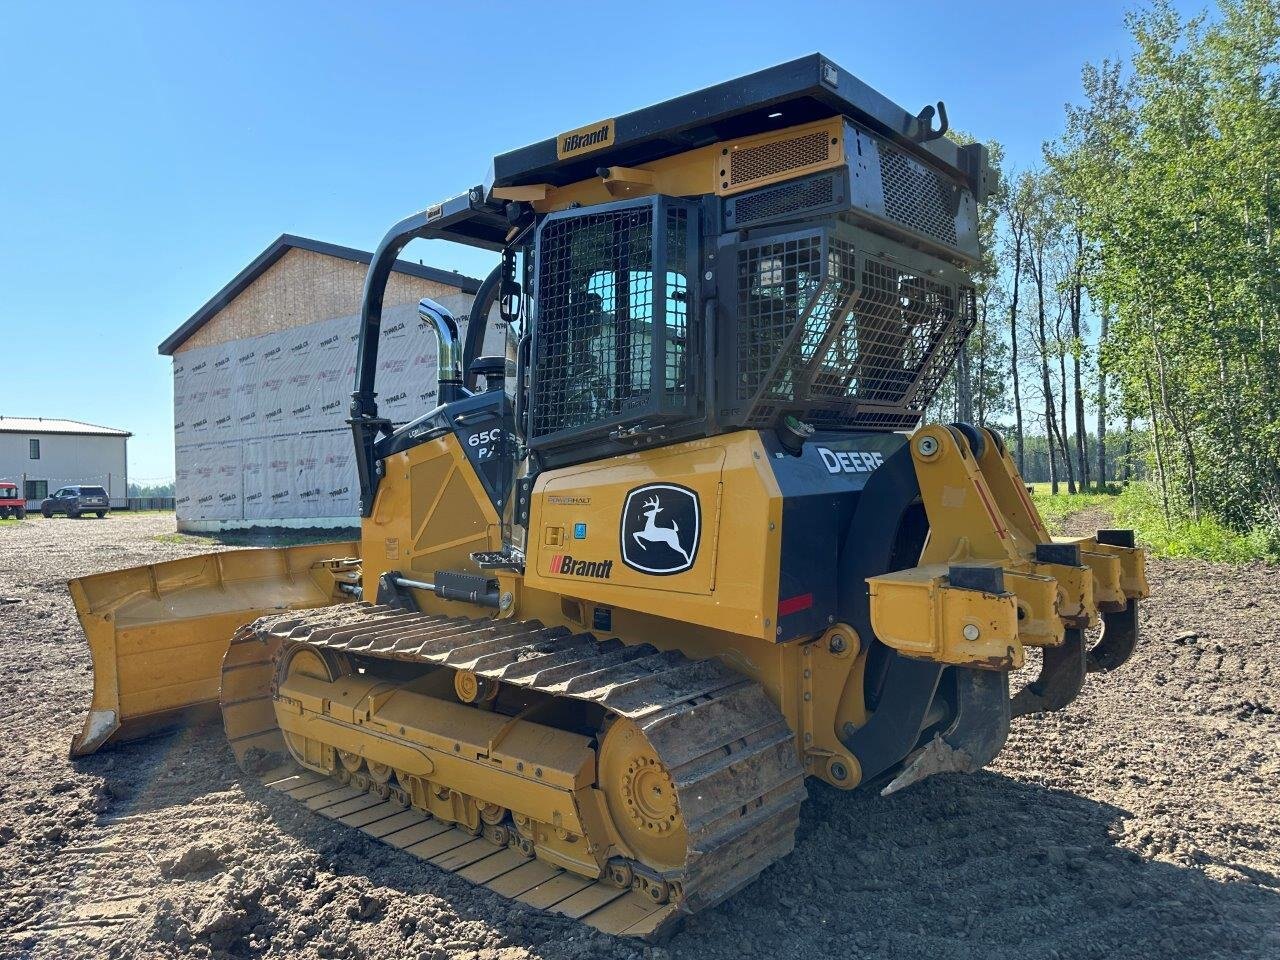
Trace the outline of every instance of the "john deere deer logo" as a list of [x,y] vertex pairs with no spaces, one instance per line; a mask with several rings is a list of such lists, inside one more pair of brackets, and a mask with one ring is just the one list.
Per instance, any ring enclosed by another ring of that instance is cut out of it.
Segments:
[[666,544],[674,551],[680,553],[687,564],[692,560],[687,551],[680,545],[678,524],[674,519],[670,528],[658,526],[656,522],[657,513],[663,512],[659,498],[655,496],[650,500],[646,500],[642,512],[646,518],[646,524],[644,528],[631,534],[641,547],[647,549],[646,542]]
[[693,490],[674,484],[651,484],[629,491],[623,509],[620,538],[620,545],[623,561],[628,567],[647,574],[668,575],[682,572],[692,567],[696,558],[700,534],[700,508],[697,494]]

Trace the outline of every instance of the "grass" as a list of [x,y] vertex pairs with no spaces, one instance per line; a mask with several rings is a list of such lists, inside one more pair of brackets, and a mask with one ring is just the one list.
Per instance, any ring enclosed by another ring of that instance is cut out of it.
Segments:
[[1132,485],[1116,497],[1114,515],[1119,525],[1133,527],[1156,555],[1170,557],[1188,557],[1227,562],[1245,562],[1259,560],[1275,563],[1280,562],[1280,530],[1257,527],[1245,534],[1231,529],[1214,518],[1203,515],[1197,522],[1188,517],[1174,517],[1170,523],[1166,523],[1158,494],[1150,485]]
[[1280,563],[1280,529],[1259,527],[1244,533],[1230,529],[1214,518],[1206,516],[1197,521],[1185,516],[1174,516],[1166,523],[1158,492],[1148,483],[1136,483],[1126,487],[1111,487],[1107,493],[1069,494],[1051,495],[1048,484],[1034,484],[1033,499],[1050,530],[1060,531],[1066,518],[1087,509],[1096,508],[1106,513],[1114,526],[1134,529],[1140,542],[1155,556],[1240,563],[1254,561]]
[[1072,494],[1060,493],[1056,495],[1049,493],[1049,484],[1032,484],[1033,490],[1032,497],[1044,520],[1051,530],[1059,531],[1067,518],[1073,515],[1095,507],[1110,511],[1113,505],[1114,495],[1106,493],[1083,493]]

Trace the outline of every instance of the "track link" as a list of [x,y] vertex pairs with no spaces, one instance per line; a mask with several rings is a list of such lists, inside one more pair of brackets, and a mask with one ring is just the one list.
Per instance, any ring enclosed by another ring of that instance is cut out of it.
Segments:
[[[660,938],[678,916],[708,908],[742,888],[773,862],[791,852],[800,806],[806,795],[792,732],[762,687],[716,660],[696,660],[646,644],[630,645],[532,621],[482,620],[417,613],[382,606],[348,604],[264,617],[236,632],[224,663],[223,710],[227,733],[242,767],[259,775],[269,766],[273,785],[292,793],[321,791],[304,798],[316,810],[315,797],[328,798],[339,820],[382,804],[390,817],[420,816],[433,827],[410,823],[389,835],[393,839],[409,826],[440,831],[482,858],[456,867],[427,835],[414,841],[437,864],[472,879],[492,869],[504,872],[477,881],[538,907],[554,909],[612,933]],[[282,771],[278,766],[286,748],[274,719],[272,688],[275,661],[289,644],[303,644],[337,654],[404,661],[468,671],[486,680],[596,704],[639,727],[671,774],[690,840],[684,868],[659,875],[672,888],[671,903],[657,905],[642,895],[640,879],[631,893],[515,854],[458,829],[384,799],[386,792],[368,794],[311,772]],[[526,879],[536,881],[531,889],[513,892]]]

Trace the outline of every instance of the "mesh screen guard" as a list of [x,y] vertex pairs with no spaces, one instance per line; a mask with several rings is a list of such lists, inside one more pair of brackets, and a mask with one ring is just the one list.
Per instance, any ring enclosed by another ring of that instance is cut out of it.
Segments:
[[953,248],[957,243],[956,217],[960,196],[955,184],[877,137],[876,142],[879,158],[885,217]]
[[695,206],[660,196],[550,215],[539,227],[537,243],[536,310],[531,359],[528,435],[531,447],[558,443],[602,428],[687,414],[692,399],[689,355],[690,277],[695,275],[698,219]]
[[728,419],[745,426],[766,427],[788,412],[820,426],[894,429],[912,426],[941,383],[975,319],[974,293],[963,273],[944,262],[840,222],[831,221],[817,227],[737,243],[733,258],[736,271],[736,322],[731,326],[734,348],[721,356],[721,376],[733,382]]

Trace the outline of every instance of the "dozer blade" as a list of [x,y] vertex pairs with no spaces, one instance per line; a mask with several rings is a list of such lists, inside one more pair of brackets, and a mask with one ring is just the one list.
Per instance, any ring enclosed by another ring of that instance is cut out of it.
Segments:
[[226,551],[84,577],[69,581],[69,588],[91,652],[94,669],[93,697],[83,728],[71,743],[71,757],[91,754],[110,741],[133,739],[178,724],[217,716],[222,660],[235,629],[265,613],[286,609],[319,607],[350,599],[338,587],[339,582],[355,582],[359,543],[338,542],[290,547]]

